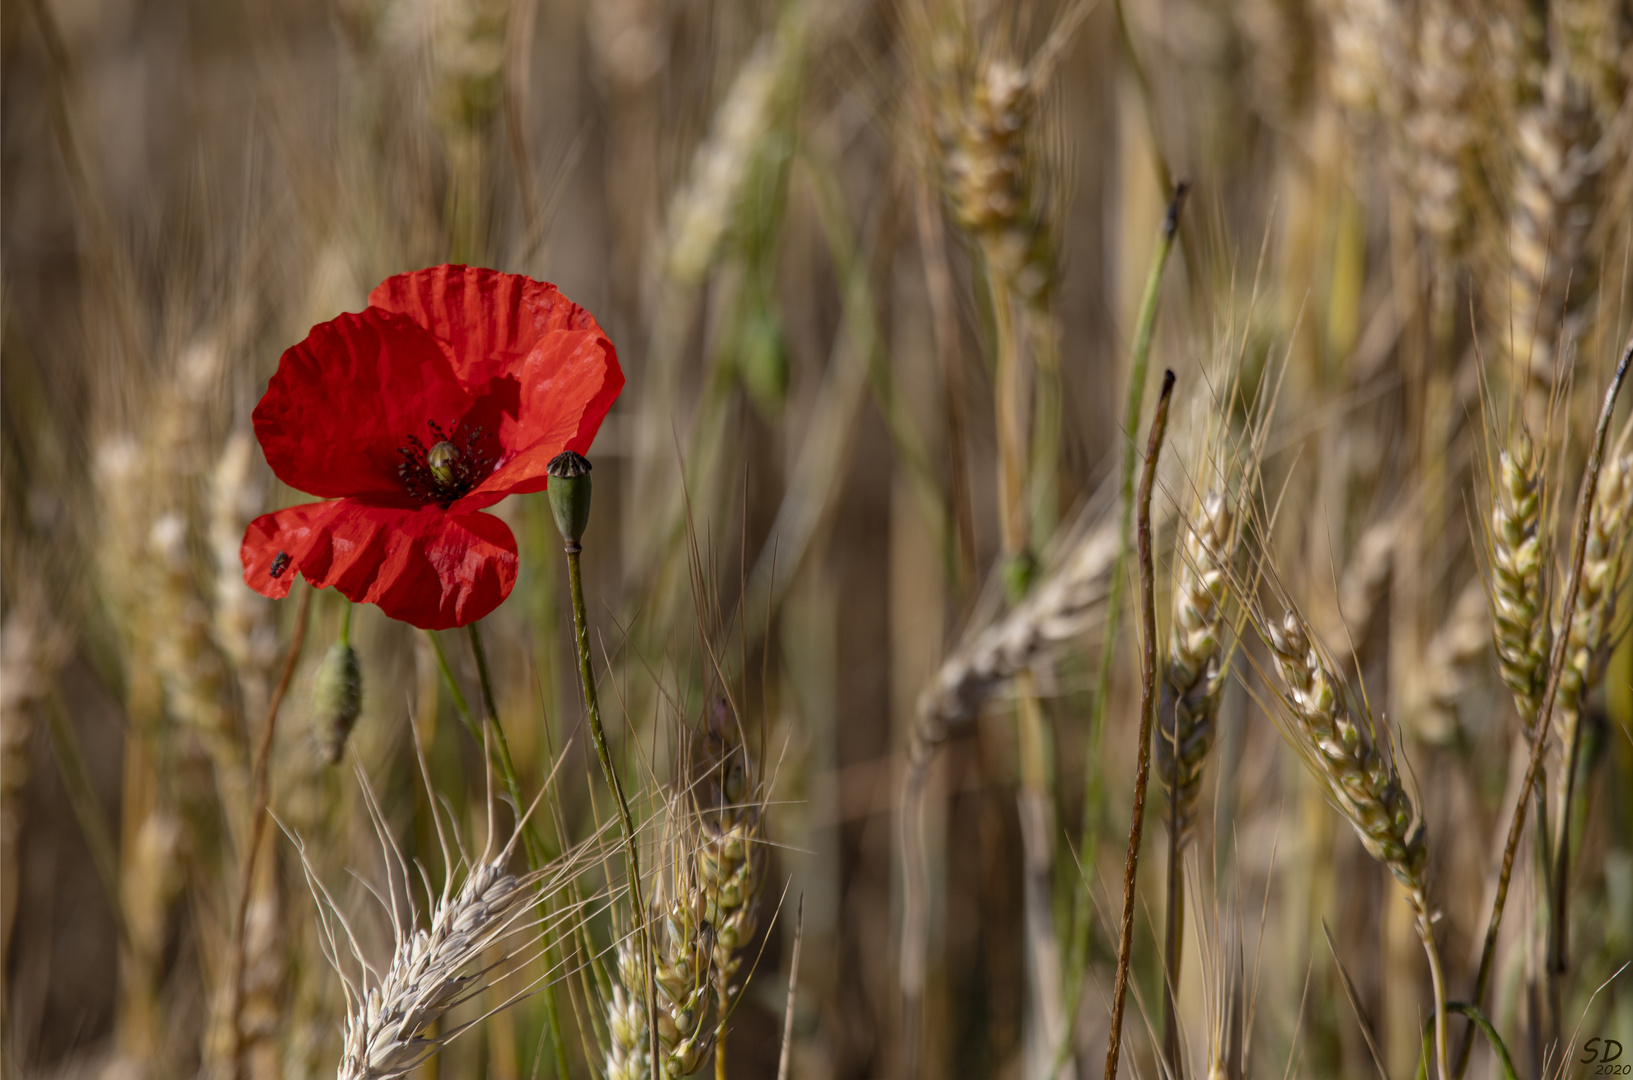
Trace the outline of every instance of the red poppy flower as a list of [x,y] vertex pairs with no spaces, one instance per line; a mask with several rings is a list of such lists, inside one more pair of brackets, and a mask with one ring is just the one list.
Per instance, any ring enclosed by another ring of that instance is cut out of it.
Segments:
[[240,552],[247,584],[269,598],[286,596],[296,570],[317,588],[333,586],[354,601],[374,603],[394,618],[431,630],[465,625],[489,613],[509,594],[517,574],[517,543],[506,524],[481,510],[514,493],[543,491],[548,460],[565,449],[585,453],[625,381],[613,347],[592,316],[546,283],[483,269],[442,266],[389,278],[372,291],[367,309],[314,326],[305,341],[285,351],[252,420],[270,468],[289,486],[326,499],[264,515],[250,524]]

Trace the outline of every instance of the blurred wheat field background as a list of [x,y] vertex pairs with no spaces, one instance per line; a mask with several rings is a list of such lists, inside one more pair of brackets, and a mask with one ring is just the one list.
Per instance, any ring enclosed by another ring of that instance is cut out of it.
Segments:
[[[0,9],[3,505],[0,509],[0,864],[4,957],[0,1061],[6,1077],[648,1077],[660,1041],[664,1075],[863,1077],[1595,1076],[1611,1041],[1633,1042],[1633,426],[1626,391],[1600,416],[1633,327],[1633,6],[1625,0],[337,0],[15,0]],[[245,585],[238,551],[251,518],[303,499],[272,477],[249,421],[282,352],[394,273],[457,262],[550,280],[600,320],[629,380],[591,449],[597,495],[582,551],[592,671],[646,875],[641,903],[586,722],[566,557],[543,492],[498,504],[522,551],[515,592],[480,627],[492,680],[461,631],[422,632],[322,589],[271,602]],[[404,945],[435,1004],[405,1024],[393,1060],[345,1061]],[[360,713],[341,722],[319,672],[341,640],[360,660]],[[504,786],[491,733],[503,729],[521,797]],[[1140,488],[1150,488],[1151,570],[1142,569]],[[1457,1010],[1476,1005],[1512,1063]],[[1130,867],[1131,807],[1144,833]]]

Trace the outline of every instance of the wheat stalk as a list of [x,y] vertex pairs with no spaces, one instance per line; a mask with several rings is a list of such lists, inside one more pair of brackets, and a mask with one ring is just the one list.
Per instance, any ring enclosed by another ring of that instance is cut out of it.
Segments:
[[1403,21],[1397,0],[1340,0],[1332,6],[1329,17],[1329,30],[1333,60],[1328,69],[1332,95],[1357,121],[1377,111],[1392,120],[1400,113],[1401,104],[1399,100],[1405,49],[1400,33]]
[[1566,665],[1560,679],[1555,719],[1560,740],[1567,749],[1574,744],[1584,696],[1600,679],[1616,636],[1617,601],[1626,571],[1629,531],[1633,526],[1633,455],[1623,455],[1606,461],[1590,515],[1577,612],[1567,636]]
[[1413,75],[1414,107],[1404,128],[1410,148],[1411,180],[1415,196],[1414,212],[1419,226],[1435,245],[1438,260],[1444,265],[1456,257],[1465,235],[1470,213],[1468,160],[1476,135],[1472,74],[1476,38],[1473,24],[1451,0],[1428,0],[1424,8]]
[[1166,678],[1174,699],[1172,710],[1161,713],[1156,750],[1159,775],[1172,806],[1182,848],[1191,833],[1204,762],[1212,741],[1222,678],[1223,601],[1235,546],[1234,515],[1225,495],[1211,490],[1200,500],[1200,513],[1187,523],[1174,592]]
[[237,679],[243,697],[245,715],[259,715],[269,691],[268,676],[277,659],[278,649],[273,603],[245,584],[240,553],[247,524],[265,508],[267,471],[260,461],[259,447],[251,431],[239,429],[225,439],[209,478],[207,535],[214,571],[211,635]]
[[1498,337],[1509,345],[1509,355],[1527,380],[1526,419],[1536,426],[1546,423],[1551,390],[1560,382],[1562,357],[1560,349],[1572,298],[1585,296],[1591,289],[1592,261],[1586,257],[1586,242],[1600,208],[1599,178],[1605,163],[1598,119],[1587,89],[1575,78],[1564,50],[1550,50],[1548,26],[1530,28],[1530,51],[1523,57],[1514,92],[1518,104],[1513,136],[1515,160],[1510,213],[1510,261],[1496,310],[1506,323]]
[[1157,772],[1167,800],[1167,898],[1165,916],[1163,1021],[1164,1051],[1170,1069],[1177,1073],[1180,1054],[1176,1005],[1183,937],[1183,850],[1190,839],[1205,761],[1212,742],[1224,668],[1220,649],[1223,635],[1222,604],[1237,535],[1230,506],[1222,492],[1209,491],[1188,523],[1177,567],[1165,678],[1167,690],[1156,733]]
[[1250,608],[1255,629],[1270,650],[1285,691],[1280,697],[1288,720],[1282,730],[1375,859],[1387,866],[1404,888],[1417,922],[1415,927],[1429,961],[1434,990],[1436,1064],[1441,1080],[1448,1078],[1444,1009],[1445,995],[1438,952],[1434,942],[1426,882],[1427,848],[1424,826],[1402,784],[1386,733],[1381,735],[1369,717],[1358,718],[1347,701],[1341,680],[1325,650],[1312,638],[1300,613],[1291,607],[1278,624],[1257,608]]
[[21,588],[0,626],[0,949],[8,958],[19,893],[19,857],[23,826],[23,798],[29,779],[38,706],[52,693],[59,671],[68,658],[71,639],[50,607],[42,587],[34,583]]
[[1510,688],[1527,735],[1535,723],[1545,683],[1549,628],[1546,616],[1545,567],[1542,523],[1543,467],[1529,433],[1521,423],[1515,427],[1510,447],[1500,453],[1488,533],[1491,568],[1490,607],[1493,637],[1503,682]]
[[727,704],[721,700],[710,711],[702,738],[693,745],[689,789],[696,829],[695,863],[697,879],[704,901],[704,918],[713,929],[712,968],[717,1020],[714,1044],[717,1080],[726,1080],[726,1023],[744,986],[736,979],[743,959],[736,952],[751,941],[759,927],[760,897],[765,879],[765,792],[737,724],[728,722]]
[[[420,867],[429,910],[423,927],[414,897],[415,879],[393,836],[361,766],[357,771],[360,788],[386,864],[385,889],[375,891],[390,921],[394,943],[389,963],[382,972],[370,965],[345,914],[319,879],[299,838],[285,827],[297,851],[319,913],[320,941],[326,958],[340,976],[347,1007],[336,1080],[389,1080],[406,1075],[452,1040],[532,990],[529,986],[475,1019],[455,1025],[438,1026],[445,1014],[496,986],[512,967],[546,954],[545,941],[588,900],[543,916],[534,907],[539,897],[561,891],[601,855],[606,826],[584,842],[535,870],[515,875],[507,869],[539,798],[522,812],[504,845],[496,848],[491,781],[488,796],[488,836],[481,853],[472,859],[464,850],[450,824],[446,830],[423,758],[420,763],[444,863],[443,884],[436,892]],[[560,970],[549,969],[538,981],[560,977]]]
[[[697,1073],[713,1050],[717,1076],[723,1076],[725,1022],[742,988],[735,980],[742,960],[734,954],[756,933],[764,860],[758,848],[762,823],[761,805],[721,804],[731,790],[740,798],[746,774],[738,765],[741,745],[734,752],[706,746],[690,767],[691,779],[684,790],[671,790],[667,798],[666,823],[649,925],[654,927],[656,997],[661,1077],[682,1077]],[[628,938],[618,945],[617,981],[605,1005],[610,1039],[605,1062],[609,1080],[635,1080],[652,1076],[648,1014],[638,997],[645,978],[638,951]]]
[[[649,924],[656,929],[655,968],[659,1048],[663,1057],[656,1075],[665,1079],[696,1074],[715,1045],[716,1026],[708,1022],[715,977],[712,927],[707,918],[707,896],[681,845],[670,844],[670,853],[678,859],[659,880],[679,885],[666,896],[658,896]],[[641,999],[646,971],[638,949],[628,937],[617,948],[617,981],[606,1007],[611,1038],[606,1060],[607,1080],[649,1080],[652,1076],[648,1012]]]
[[1423,647],[1421,665],[1408,678],[1412,693],[1409,706],[1413,729],[1430,741],[1443,742],[1453,737],[1458,721],[1458,710],[1468,688],[1475,661],[1484,657],[1492,635],[1486,590],[1479,578],[1475,577],[1465,583],[1451,603],[1451,610]]

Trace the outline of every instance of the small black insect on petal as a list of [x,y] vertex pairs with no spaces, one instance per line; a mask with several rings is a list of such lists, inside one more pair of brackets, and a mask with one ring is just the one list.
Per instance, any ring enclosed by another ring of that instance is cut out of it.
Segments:
[[272,562],[269,571],[269,576],[273,579],[279,579],[287,569],[291,560],[287,552],[279,551]]

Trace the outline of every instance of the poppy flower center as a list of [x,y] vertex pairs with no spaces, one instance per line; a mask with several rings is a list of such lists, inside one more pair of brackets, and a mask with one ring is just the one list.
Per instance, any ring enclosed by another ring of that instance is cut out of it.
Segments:
[[426,425],[433,439],[429,448],[417,435],[409,435],[407,445],[397,448],[403,459],[398,468],[399,477],[410,495],[425,502],[434,502],[445,509],[480,483],[492,469],[493,457],[478,444],[483,432],[480,426],[461,431],[457,424],[447,433],[434,421]]

